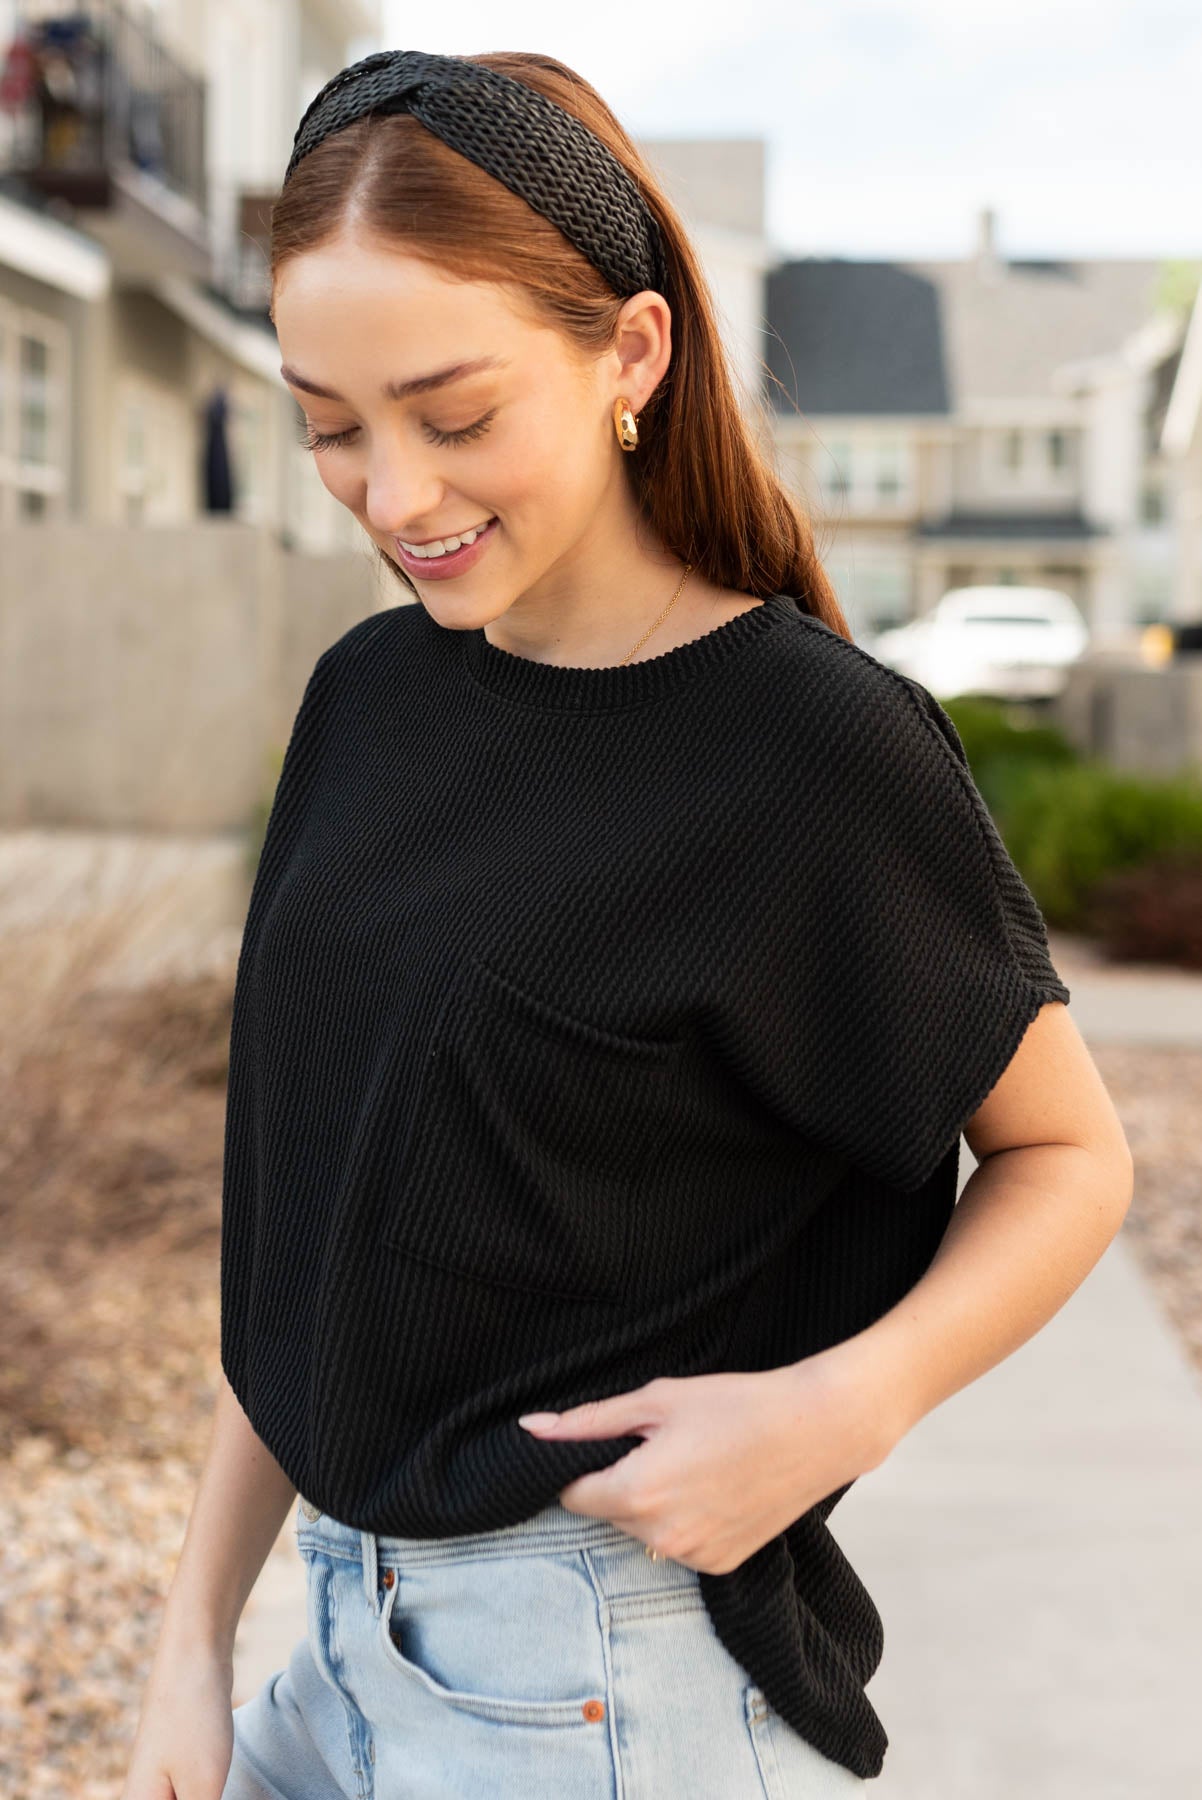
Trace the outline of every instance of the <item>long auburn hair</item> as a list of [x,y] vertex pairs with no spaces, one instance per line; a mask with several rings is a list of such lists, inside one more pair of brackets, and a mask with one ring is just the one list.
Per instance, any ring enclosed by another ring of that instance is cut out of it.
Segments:
[[[847,639],[853,635],[815,549],[811,522],[801,503],[784,488],[737,402],[708,286],[686,230],[648,164],[597,91],[571,68],[549,55],[494,51],[462,59],[521,80],[582,121],[626,167],[660,226],[674,339],[669,370],[641,410],[638,451],[622,457],[639,509],[669,552],[698,569],[709,582],[762,599],[780,592]],[[496,178],[445,144],[408,113],[358,119],[325,139],[302,159],[271,210],[271,287],[288,260],[333,240],[348,222],[431,263],[452,278],[508,284],[539,321],[558,328],[586,359],[610,349],[623,300],[559,229]],[[418,591],[395,562],[376,546],[386,570],[416,597]]]

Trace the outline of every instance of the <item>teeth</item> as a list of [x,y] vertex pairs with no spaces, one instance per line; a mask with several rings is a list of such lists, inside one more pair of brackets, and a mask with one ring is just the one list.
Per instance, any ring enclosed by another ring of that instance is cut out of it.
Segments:
[[406,551],[418,558],[429,558],[451,553],[464,545],[471,545],[486,526],[483,525],[457,537],[450,537],[444,540],[436,540],[423,546],[408,543],[404,540],[398,540]]

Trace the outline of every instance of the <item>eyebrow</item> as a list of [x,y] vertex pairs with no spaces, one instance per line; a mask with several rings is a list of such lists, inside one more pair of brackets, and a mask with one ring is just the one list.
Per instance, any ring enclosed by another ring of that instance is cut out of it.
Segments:
[[[403,381],[388,381],[381,389],[382,398],[398,400],[444,387],[478,372],[509,366],[506,359],[491,355],[450,365],[422,376]],[[313,381],[282,364],[280,372],[284,380],[303,391],[325,398],[340,400],[344,398],[335,391]]]

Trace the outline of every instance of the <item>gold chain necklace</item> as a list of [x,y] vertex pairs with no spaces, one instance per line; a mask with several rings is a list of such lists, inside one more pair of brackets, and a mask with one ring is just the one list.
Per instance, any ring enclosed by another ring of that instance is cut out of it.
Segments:
[[675,592],[660,616],[620,661],[619,666],[625,665],[654,631],[661,624],[682,590],[685,582],[694,565],[688,564]]

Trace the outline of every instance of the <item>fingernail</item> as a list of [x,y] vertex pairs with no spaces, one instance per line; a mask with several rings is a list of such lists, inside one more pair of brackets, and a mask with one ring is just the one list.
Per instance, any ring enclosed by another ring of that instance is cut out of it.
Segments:
[[517,1423],[525,1428],[540,1429],[548,1428],[557,1423],[560,1415],[553,1412],[535,1412],[519,1416]]

